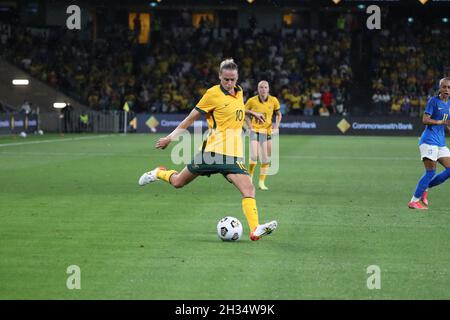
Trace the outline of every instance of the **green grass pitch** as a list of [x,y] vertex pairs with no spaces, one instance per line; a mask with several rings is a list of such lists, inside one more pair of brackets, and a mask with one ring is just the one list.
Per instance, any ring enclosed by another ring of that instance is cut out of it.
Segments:
[[[443,184],[430,193],[430,210],[424,212],[407,209],[407,203],[423,170],[417,147],[417,138],[395,137],[280,136],[280,173],[267,178],[268,192],[257,191],[256,197],[261,221],[277,219],[280,227],[273,234],[257,242],[250,241],[239,192],[220,175],[199,178],[185,188],[177,190],[162,181],[140,188],[136,181],[144,171],[160,165],[181,169],[182,165],[173,166],[170,162],[170,147],[164,151],[153,149],[158,135],[54,135],[32,136],[26,139],[0,137],[0,299],[450,299],[450,239],[449,184]],[[245,225],[242,241],[234,243],[221,242],[216,235],[216,222],[225,215],[237,216]],[[70,264],[81,268],[81,289],[69,290],[66,286]],[[381,273],[381,289],[369,290],[367,268],[372,265],[379,266]]]

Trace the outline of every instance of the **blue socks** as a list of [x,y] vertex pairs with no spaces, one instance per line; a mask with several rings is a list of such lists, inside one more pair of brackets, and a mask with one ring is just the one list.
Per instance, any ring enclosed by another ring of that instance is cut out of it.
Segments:
[[440,184],[447,180],[450,176],[450,168],[447,168],[439,174],[434,177],[429,183],[429,186],[427,187],[431,188]]
[[[425,174],[422,176],[418,183],[416,190],[413,197],[420,198],[425,190],[429,187],[430,181],[434,180],[433,177],[435,176],[436,170],[426,170]],[[446,180],[443,180],[441,183]],[[448,169],[445,171],[446,172]]]

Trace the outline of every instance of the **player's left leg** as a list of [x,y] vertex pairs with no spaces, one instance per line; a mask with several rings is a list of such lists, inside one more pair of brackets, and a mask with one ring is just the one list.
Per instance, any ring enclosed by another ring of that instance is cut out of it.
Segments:
[[267,139],[264,139],[261,143],[261,164],[258,187],[262,190],[269,190],[265,184],[266,176],[270,166],[271,143],[270,137],[271,136],[267,136]]
[[248,175],[239,173],[231,173],[226,175],[226,177],[229,181],[235,185],[237,189],[241,192],[242,196],[242,205],[243,211],[246,217],[251,232],[250,237],[252,241],[259,240],[263,236],[269,234],[277,228],[277,221],[273,221],[260,225],[259,223],[259,219],[255,196],[255,189]]

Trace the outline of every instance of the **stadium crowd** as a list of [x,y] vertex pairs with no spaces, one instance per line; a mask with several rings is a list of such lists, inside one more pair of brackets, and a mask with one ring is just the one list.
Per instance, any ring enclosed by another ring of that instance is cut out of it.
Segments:
[[416,22],[408,24],[397,22],[385,29],[374,40],[373,71],[374,75],[372,81],[373,97],[372,95],[373,110],[375,114],[401,114],[415,117],[421,115],[429,98],[436,94],[437,86],[436,80],[450,73],[450,65],[448,61],[448,53],[450,49],[450,44],[442,39],[450,38],[450,29],[427,25]]
[[341,30],[331,32],[298,30],[220,29],[203,22],[198,28],[174,25],[151,33],[149,45],[138,45],[136,33],[122,25],[111,25],[94,41],[86,34],[75,33],[64,29],[53,29],[43,33],[14,26],[1,54],[9,60],[34,76],[61,90],[96,110],[120,110],[126,101],[134,112],[187,112],[199,99],[208,87],[217,81],[217,65],[224,57],[233,57],[240,67],[240,84],[243,88],[247,98],[255,94],[258,81],[265,78],[271,85],[271,92],[280,99],[283,113],[327,115],[343,112],[349,97],[349,88],[352,78],[349,57],[351,42],[349,34]]

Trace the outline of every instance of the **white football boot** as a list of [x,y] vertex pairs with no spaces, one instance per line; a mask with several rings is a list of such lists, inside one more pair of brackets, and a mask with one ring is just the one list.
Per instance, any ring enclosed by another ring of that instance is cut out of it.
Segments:
[[271,233],[276,229],[278,225],[277,221],[273,221],[260,225],[258,225],[250,234],[250,239],[254,241],[258,240],[263,236],[267,235]]
[[160,169],[165,170],[165,168],[163,167],[158,167],[148,172],[146,172],[140,177],[138,182],[140,186],[143,186],[152,182],[159,180],[157,177],[157,174]]

